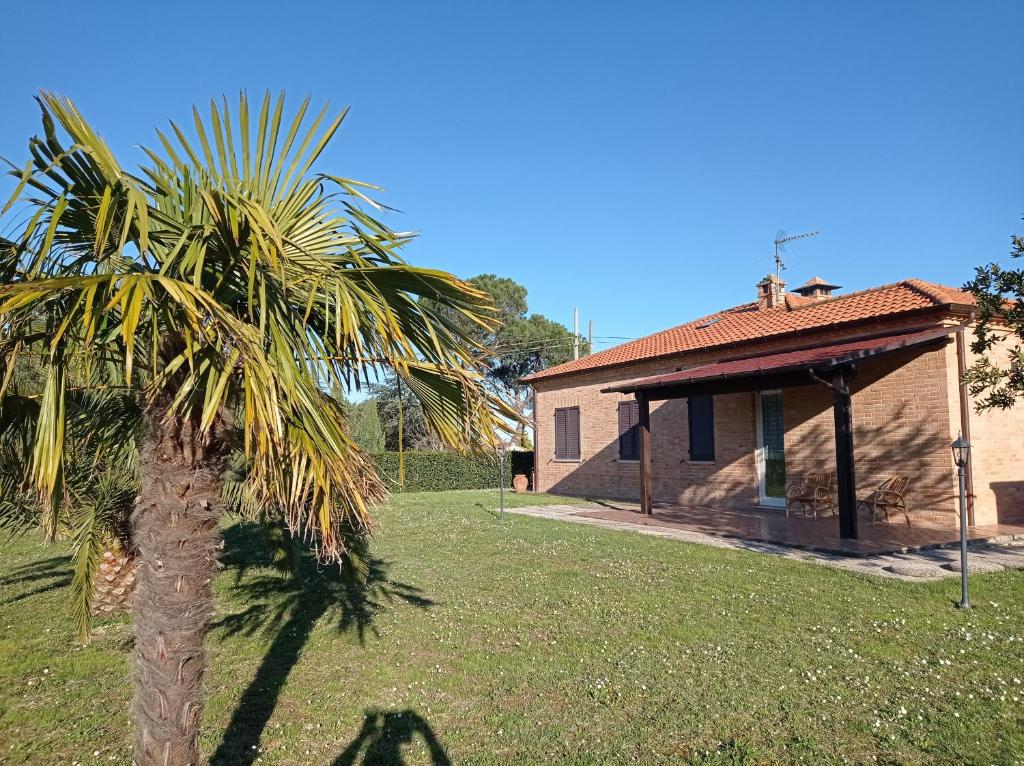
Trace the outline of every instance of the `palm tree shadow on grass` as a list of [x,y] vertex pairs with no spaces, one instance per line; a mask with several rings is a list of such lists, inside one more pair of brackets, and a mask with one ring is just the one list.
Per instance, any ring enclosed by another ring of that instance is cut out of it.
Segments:
[[71,560],[69,556],[54,556],[44,559],[31,562],[16,568],[0,580],[0,587],[5,592],[10,588],[29,583],[36,585],[36,587],[6,598],[0,603],[11,604],[61,588],[71,586]]
[[433,730],[424,718],[412,710],[396,711],[371,710],[366,711],[363,725],[358,735],[331,765],[334,766],[356,766],[357,762],[363,766],[404,766],[403,747],[412,743],[417,736],[422,737],[430,756],[432,766],[451,766],[452,762]]
[[426,609],[435,604],[417,587],[388,578],[389,563],[368,553],[365,547],[357,552],[364,566],[348,566],[341,568],[320,568],[310,554],[295,554],[290,573],[286,574],[265,567],[258,573],[242,577],[254,563],[266,565],[272,562],[262,556],[254,542],[261,535],[254,525],[238,524],[225,531],[226,550],[225,567],[236,569],[235,592],[254,604],[238,614],[225,616],[214,626],[222,631],[222,639],[237,635],[253,635],[259,632],[273,636],[254,678],[243,693],[217,749],[210,761],[212,766],[249,766],[257,759],[259,742],[290,673],[299,660],[312,632],[326,617],[339,632],[354,634],[362,644],[370,633],[375,633],[374,622],[377,615],[392,603],[405,603]]

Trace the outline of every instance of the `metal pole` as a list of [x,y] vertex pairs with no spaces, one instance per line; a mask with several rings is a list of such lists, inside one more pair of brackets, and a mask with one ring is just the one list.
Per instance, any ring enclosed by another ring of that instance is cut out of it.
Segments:
[[396,379],[398,399],[398,441],[399,463],[398,476],[399,486],[404,488],[404,410],[402,398],[402,392],[401,379],[396,371]]
[[578,308],[574,306],[573,313],[573,335],[574,359],[579,359],[579,337],[578,312]]
[[499,521],[503,522],[504,512],[504,475],[503,471],[504,465],[504,452],[498,449],[499,473],[500,502]]
[[967,517],[965,475],[964,466],[958,466],[960,498],[960,539],[962,598],[958,608],[963,609],[970,609],[968,591],[967,533]]

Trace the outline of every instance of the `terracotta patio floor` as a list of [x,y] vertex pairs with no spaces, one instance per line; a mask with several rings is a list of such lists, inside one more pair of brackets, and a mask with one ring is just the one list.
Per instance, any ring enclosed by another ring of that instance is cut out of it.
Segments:
[[[858,519],[859,536],[858,540],[843,540],[839,538],[837,517],[818,518],[798,516],[787,517],[779,510],[756,508],[733,510],[700,506],[681,506],[655,505],[653,515],[647,516],[640,513],[638,503],[602,501],[600,509],[584,510],[575,515],[609,521],[619,521],[687,530],[708,534],[762,541],[811,550],[857,556],[905,552],[959,543],[959,530],[952,527],[938,527],[916,522],[909,526],[901,520],[871,525],[865,515]],[[994,541],[1024,538],[1024,525],[996,524],[969,528],[969,539],[980,541]]]

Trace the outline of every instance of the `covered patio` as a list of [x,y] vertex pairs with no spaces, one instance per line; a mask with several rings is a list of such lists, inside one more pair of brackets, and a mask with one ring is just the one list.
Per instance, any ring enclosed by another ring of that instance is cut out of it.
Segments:
[[[753,506],[743,509],[731,509],[698,505],[691,506],[655,504],[652,513],[640,513],[640,504],[620,501],[597,501],[573,510],[573,516],[611,522],[683,530],[707,535],[768,543],[812,551],[850,556],[870,556],[909,552],[956,545],[960,539],[956,528],[923,523],[909,526],[902,523],[870,524],[862,512],[858,520],[858,536],[855,540],[841,537],[834,517],[786,517],[780,511]],[[995,524],[971,526],[968,531],[969,539],[975,542],[997,542],[1024,538],[1024,525]]]
[[[963,342],[961,326],[951,325],[910,332],[902,332],[708,364],[636,380],[602,389],[602,393],[633,394],[637,402],[637,438],[639,449],[640,504],[634,508],[624,505],[595,513],[628,514],[635,523],[637,513],[654,520],[642,523],[671,524],[705,527],[707,531],[800,546],[819,547],[849,553],[875,553],[885,550],[945,544],[956,539],[956,529],[916,523],[912,526],[890,523],[870,525],[863,511],[858,517],[858,507],[851,386],[861,362],[908,349],[937,348],[949,342],[950,335],[956,333],[958,348]],[[651,402],[699,396],[732,394],[823,385],[831,389],[835,444],[835,475],[837,490],[837,516],[820,518],[788,517],[778,510],[754,506],[747,510],[655,504],[652,488]],[[974,527],[974,534],[979,537],[991,536],[995,531]],[[972,494],[968,467],[968,495]],[[969,521],[973,524],[973,513],[969,505]]]

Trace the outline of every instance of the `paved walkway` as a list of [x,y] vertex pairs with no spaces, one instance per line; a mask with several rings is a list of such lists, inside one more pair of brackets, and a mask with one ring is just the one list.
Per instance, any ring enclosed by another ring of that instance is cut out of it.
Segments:
[[[959,547],[944,547],[912,552],[850,557],[839,554],[811,551],[767,542],[720,536],[691,530],[589,516],[603,507],[586,505],[539,505],[505,509],[506,513],[512,513],[668,538],[717,547],[747,550],[879,576],[917,581],[959,576]],[[1010,539],[998,542],[971,542],[969,550],[969,568],[971,572],[988,572],[1006,569],[1024,570],[1024,540]]]

